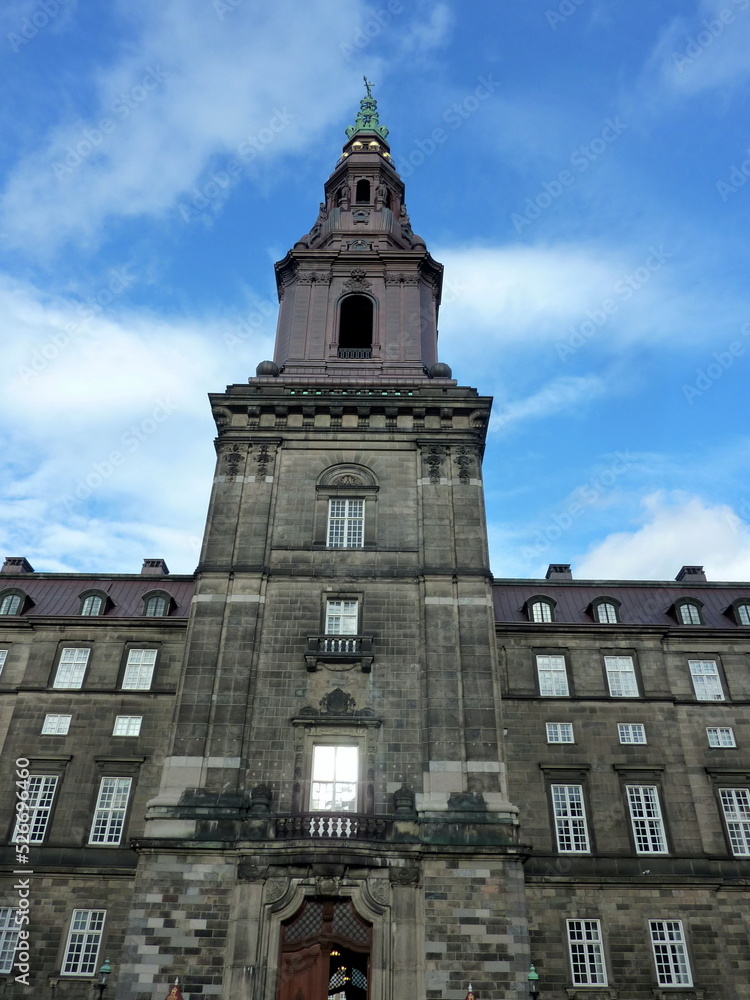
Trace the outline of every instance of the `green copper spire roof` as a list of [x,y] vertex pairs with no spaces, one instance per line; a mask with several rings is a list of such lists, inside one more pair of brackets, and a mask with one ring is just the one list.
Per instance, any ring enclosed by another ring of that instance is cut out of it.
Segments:
[[364,77],[366,96],[360,101],[360,108],[354,124],[346,128],[346,133],[349,140],[360,131],[376,132],[382,139],[386,139],[389,131],[386,127],[379,124],[379,118],[376,101],[371,92],[371,83]]

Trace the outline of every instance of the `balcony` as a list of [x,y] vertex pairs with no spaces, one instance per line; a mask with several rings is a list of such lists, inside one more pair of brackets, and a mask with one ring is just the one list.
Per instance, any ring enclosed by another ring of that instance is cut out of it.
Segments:
[[359,360],[371,359],[372,355],[372,348],[338,348],[338,359]]
[[318,812],[276,817],[275,824],[276,839],[376,840],[381,841],[386,840],[389,824],[385,819],[373,816],[351,813]]
[[321,663],[360,663],[363,672],[371,672],[373,659],[372,646],[372,637],[356,635],[316,635],[308,637],[308,644],[305,656],[308,671],[315,672]]

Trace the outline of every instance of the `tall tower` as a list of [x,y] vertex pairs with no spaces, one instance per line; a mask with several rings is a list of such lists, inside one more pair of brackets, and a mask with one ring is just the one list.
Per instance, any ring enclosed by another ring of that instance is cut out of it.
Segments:
[[[311,229],[276,266],[280,307],[274,360],[260,363],[255,377],[210,397],[217,426],[217,463],[171,740],[159,794],[149,804],[120,988],[123,1000],[148,1000],[177,973],[186,993],[265,1000],[463,998],[470,980],[481,997],[524,995],[528,957],[518,823],[506,786],[481,464],[491,400],[455,382],[436,354],[442,269],[411,229],[404,193],[369,86]],[[158,955],[142,956],[158,925]]]

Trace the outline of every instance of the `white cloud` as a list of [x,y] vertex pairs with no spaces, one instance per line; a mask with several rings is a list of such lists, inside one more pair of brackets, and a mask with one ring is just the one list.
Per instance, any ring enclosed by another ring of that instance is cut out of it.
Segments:
[[590,400],[600,397],[606,391],[606,383],[597,376],[578,377],[572,376],[555,379],[548,383],[536,392],[526,398],[506,403],[490,421],[490,430],[505,429],[522,421],[547,417],[559,412],[583,405]]

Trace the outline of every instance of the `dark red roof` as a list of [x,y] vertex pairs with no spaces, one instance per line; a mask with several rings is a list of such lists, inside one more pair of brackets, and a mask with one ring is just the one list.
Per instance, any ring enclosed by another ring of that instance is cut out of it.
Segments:
[[108,595],[111,605],[103,618],[140,617],[144,615],[143,596],[154,591],[164,592],[172,597],[175,605],[169,618],[187,618],[194,589],[194,580],[192,576],[116,576],[100,577],[84,575],[66,576],[55,574],[10,574],[0,576],[0,594],[7,590],[17,590],[26,593],[33,603],[23,617],[34,616],[77,616],[80,612],[80,596],[87,592],[96,591]]

